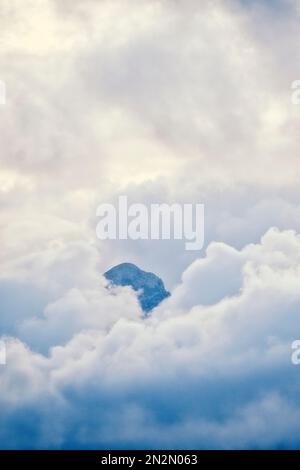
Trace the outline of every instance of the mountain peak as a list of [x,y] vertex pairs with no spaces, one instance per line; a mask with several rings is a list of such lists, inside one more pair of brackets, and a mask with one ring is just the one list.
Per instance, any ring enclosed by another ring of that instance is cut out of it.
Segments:
[[170,296],[170,293],[165,288],[163,281],[153,273],[144,271],[132,263],[122,263],[112,268],[105,273],[104,274],[105,278],[110,281],[111,284],[117,286],[129,286],[138,292],[138,297],[141,307],[145,313],[149,313],[154,308],[160,304],[164,299]]

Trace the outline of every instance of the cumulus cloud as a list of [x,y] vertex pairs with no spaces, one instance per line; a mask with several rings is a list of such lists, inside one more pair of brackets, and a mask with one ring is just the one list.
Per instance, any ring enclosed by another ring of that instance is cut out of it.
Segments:
[[[290,364],[290,346],[299,331],[300,209],[298,146],[300,108],[291,104],[291,82],[299,77],[299,6],[296,0],[279,1],[233,0],[224,1],[120,0],[112,1],[2,0],[0,7],[1,48],[0,79],[6,81],[7,103],[1,108],[0,231],[0,331],[7,343],[7,367],[1,367],[1,414],[0,443],[4,448],[145,447],[253,448],[299,447],[299,371]],[[95,209],[100,202],[114,202],[121,193],[134,203],[205,203],[205,249],[200,253],[186,253],[182,241],[167,242],[97,241]],[[149,318],[143,320],[135,293],[127,288],[108,291],[101,273],[120,261],[131,261],[160,275],[173,293]]]
[[[299,445],[297,438],[299,409],[297,397],[299,390],[298,370],[290,362],[292,339],[300,327],[299,318],[300,238],[293,232],[281,232],[273,229],[266,234],[259,245],[249,245],[239,252],[226,245],[220,246],[213,244],[208,248],[206,258],[193,263],[184,274],[173,296],[158,307],[150,318],[141,320],[131,294],[122,290],[112,297],[109,291],[100,289],[88,295],[78,291],[68,292],[65,297],[48,306],[43,319],[25,321],[20,328],[32,334],[34,349],[38,338],[42,343],[50,340],[52,346],[46,355],[35,352],[19,340],[7,339],[7,366],[1,370],[1,399],[5,425],[2,430],[1,441],[3,446],[40,447],[167,447],[174,448],[194,446],[201,448],[293,447]],[[31,438],[15,433],[14,440],[9,437],[16,425],[28,428]],[[220,271],[230,279],[239,279],[234,287],[221,281]],[[212,271],[215,275],[214,294],[210,293]],[[210,282],[205,285],[205,271]],[[53,414],[53,405],[59,414]]]
[[[252,241],[256,243],[271,225],[299,230],[299,191],[297,187],[298,153],[297,144],[299,108],[290,104],[290,83],[298,78],[297,55],[299,9],[296,2],[267,2],[209,1],[199,2],[145,1],[58,2],[54,0],[41,0],[37,2],[1,1],[1,42],[0,77],[7,84],[7,104],[0,114],[2,146],[0,180],[0,206],[3,211],[2,226],[13,225],[9,238],[19,236],[19,221],[31,219],[33,237],[42,214],[53,217],[51,224],[60,230],[61,222],[72,222],[78,231],[79,223],[96,244],[94,233],[96,222],[93,217],[97,203],[113,201],[119,193],[130,193],[135,203],[150,200],[204,202],[207,207],[206,241],[217,240],[239,247]],[[120,261],[129,258],[162,274],[171,288],[192,260],[178,243],[169,248],[158,243],[143,245],[100,246],[103,271],[113,260]],[[177,251],[178,269],[171,264]],[[6,238],[2,240],[4,251],[8,251]],[[292,50],[295,60],[287,61]]]

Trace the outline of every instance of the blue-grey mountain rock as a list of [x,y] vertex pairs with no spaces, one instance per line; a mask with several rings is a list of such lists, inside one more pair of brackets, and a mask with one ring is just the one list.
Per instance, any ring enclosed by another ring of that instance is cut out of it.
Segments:
[[170,293],[166,290],[163,282],[159,277],[152,273],[143,271],[135,265],[130,263],[123,263],[114,267],[105,273],[104,276],[110,281],[111,285],[120,286],[130,286],[138,293],[138,297],[141,307],[145,313],[149,313],[154,308],[160,304],[163,300],[170,296]]

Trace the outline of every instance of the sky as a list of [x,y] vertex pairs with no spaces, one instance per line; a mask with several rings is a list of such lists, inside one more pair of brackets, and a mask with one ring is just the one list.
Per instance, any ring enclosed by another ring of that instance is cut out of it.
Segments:
[[[300,6],[298,0],[186,0],[0,0],[0,80],[6,84],[6,105],[0,105],[0,246],[0,335],[7,347],[7,364],[0,367],[0,446],[4,448],[195,448],[199,449],[300,448],[300,368],[291,363],[291,343],[300,336],[300,221],[299,156],[300,105],[292,104],[292,83],[299,78]],[[183,241],[100,241],[96,236],[96,207],[103,203],[115,203],[122,194],[132,203],[205,203],[205,247],[199,252],[186,252]],[[104,272],[120,262],[131,262],[160,276],[172,294],[145,320],[134,292],[122,287],[113,295],[105,289]]]

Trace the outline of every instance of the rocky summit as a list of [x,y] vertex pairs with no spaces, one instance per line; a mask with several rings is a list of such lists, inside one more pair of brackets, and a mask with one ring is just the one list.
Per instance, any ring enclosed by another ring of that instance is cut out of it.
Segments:
[[122,263],[112,268],[104,274],[105,278],[110,281],[111,285],[118,286],[131,286],[137,293],[141,307],[145,313],[148,313],[157,306],[165,299],[170,296],[170,293],[166,290],[163,282],[159,277],[152,273],[143,271],[135,265],[130,263]]

